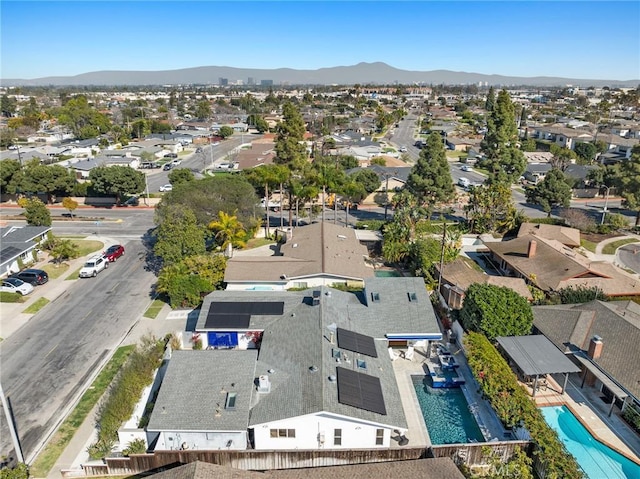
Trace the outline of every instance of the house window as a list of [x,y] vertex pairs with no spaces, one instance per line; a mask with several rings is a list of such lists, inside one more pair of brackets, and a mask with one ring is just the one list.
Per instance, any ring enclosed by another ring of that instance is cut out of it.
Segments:
[[384,443],[384,429],[376,429],[376,437],[375,444],[378,445],[383,445]]
[[341,445],[342,445],[342,429],[334,429],[334,445],[338,446]]
[[270,429],[270,437],[273,438],[295,438],[295,429]]

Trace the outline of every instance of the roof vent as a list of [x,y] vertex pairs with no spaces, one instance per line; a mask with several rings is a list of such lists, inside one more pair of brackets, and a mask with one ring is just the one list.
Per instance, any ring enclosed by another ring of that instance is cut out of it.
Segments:
[[275,370],[271,368],[271,370],[270,368],[267,372],[270,374],[272,374],[276,371]]
[[314,365],[313,364],[310,368],[309,366],[309,371],[313,373],[318,371],[318,367]]
[[329,381],[333,383],[335,383],[337,379],[335,375],[330,375],[328,378]]
[[294,243],[292,246],[293,248],[297,248],[298,247],[298,243]]
[[339,235],[336,236],[340,239],[344,239],[348,238],[344,235],[339,234]]

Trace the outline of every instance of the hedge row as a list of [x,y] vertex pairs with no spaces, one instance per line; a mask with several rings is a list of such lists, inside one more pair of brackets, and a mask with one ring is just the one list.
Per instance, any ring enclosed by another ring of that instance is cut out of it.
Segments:
[[541,412],[530,398],[527,392],[518,382],[510,367],[490,341],[483,334],[470,332],[466,338],[465,343],[468,356],[468,362],[476,379],[480,385],[484,396],[487,397],[498,416],[506,427],[523,426],[528,430],[534,443],[537,447],[534,453],[545,466],[547,479],[554,479],[558,478],[575,479],[584,478],[583,473],[575,459],[566,449],[556,433],[545,421]]
[[99,434],[97,442],[89,448],[90,455],[97,458],[107,456],[118,437],[117,432],[123,423],[131,417],[144,389],[152,383],[155,370],[160,366],[166,341],[148,336],[142,338],[140,343],[129,356],[122,370],[108,392],[107,398],[101,405],[98,415]]

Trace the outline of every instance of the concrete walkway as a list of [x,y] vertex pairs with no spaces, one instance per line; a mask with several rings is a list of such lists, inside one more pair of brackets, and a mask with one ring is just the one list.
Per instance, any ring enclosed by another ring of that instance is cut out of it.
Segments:
[[626,234],[626,235],[609,238],[600,242],[596,245],[596,249],[595,254],[599,255],[615,257],[615,254],[611,255],[604,255],[602,252],[605,246],[611,243],[622,240],[629,239],[634,239],[640,242],[640,235],[630,234]]

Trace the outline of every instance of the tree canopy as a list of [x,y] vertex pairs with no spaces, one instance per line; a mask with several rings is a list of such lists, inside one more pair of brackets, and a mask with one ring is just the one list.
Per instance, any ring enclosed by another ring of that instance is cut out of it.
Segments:
[[428,136],[426,145],[420,152],[419,159],[412,168],[407,181],[406,187],[409,192],[415,196],[419,204],[431,210],[438,203],[442,203],[450,200],[456,195],[442,139],[439,133],[433,132]]
[[111,128],[111,124],[107,116],[99,112],[92,106],[89,103],[86,96],[82,95],[78,95],[68,100],[63,106],[56,110],[56,113],[59,121],[70,128],[74,134],[76,138],[81,139],[93,138],[103,133],[107,133]]
[[467,290],[463,306],[460,312],[460,316],[465,327],[471,330],[484,333],[491,341],[499,336],[511,336],[526,335],[531,332],[533,321],[533,315],[531,307],[527,300],[511,289],[492,285],[474,283]]
[[635,227],[640,226],[640,144],[633,147],[631,159],[624,160],[615,166],[616,178],[616,184],[619,186],[621,195],[624,199],[625,205],[629,208],[636,211],[636,218]]
[[552,208],[559,207],[569,207],[572,193],[570,187],[567,183],[563,172],[558,169],[553,168],[546,174],[545,178],[532,189],[527,190],[527,201],[534,204],[540,205],[550,217]]
[[145,188],[145,177],[143,173],[128,166],[102,166],[91,169],[89,177],[92,187],[96,192],[108,195],[115,195],[119,204],[123,197],[140,194]]
[[27,223],[28,224],[34,226],[51,226],[52,222],[51,214],[44,203],[36,197],[31,198],[22,198],[18,203],[25,209],[24,213]]
[[165,208],[163,220],[156,229],[154,233],[156,238],[156,242],[154,246],[154,253],[163,260],[164,265],[177,263],[189,256],[201,255],[206,252],[206,231],[204,227],[198,223],[195,215],[192,210],[181,205],[171,205]]

